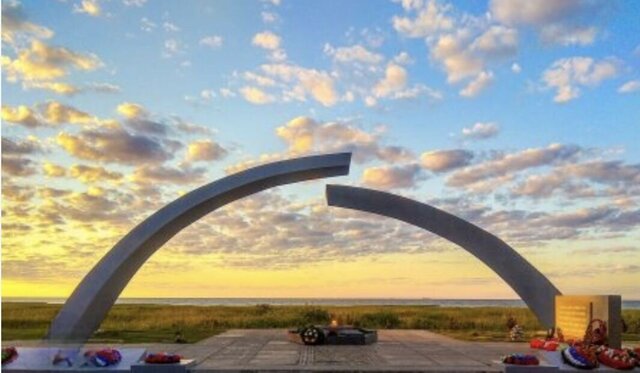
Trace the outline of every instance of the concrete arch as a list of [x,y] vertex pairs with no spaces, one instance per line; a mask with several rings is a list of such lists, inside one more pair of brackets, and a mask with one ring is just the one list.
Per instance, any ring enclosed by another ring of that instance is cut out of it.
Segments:
[[51,341],[81,343],[85,342],[99,326],[124,288],[146,260],[171,238],[187,226],[220,207],[254,193],[277,186],[302,181],[348,174],[352,153],[337,153],[323,155],[303,157],[261,165],[223,178],[194,190],[170,203],[140,223],[117,243],[93,268],[75,289],[53,321],[46,338]]
[[327,185],[326,190],[327,201],[329,205],[368,212],[397,219],[432,232],[460,246],[478,258],[495,272],[515,291],[534,313],[542,324],[549,328],[555,325],[555,296],[562,294],[548,279],[510,246],[494,235],[465,220],[426,204],[410,199],[389,193],[363,188],[335,185]]

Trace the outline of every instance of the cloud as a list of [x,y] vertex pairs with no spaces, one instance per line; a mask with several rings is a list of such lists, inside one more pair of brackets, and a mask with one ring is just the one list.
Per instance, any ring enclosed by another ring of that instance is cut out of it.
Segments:
[[117,112],[125,117],[125,118],[130,119],[140,118],[148,116],[148,112],[142,105],[135,103],[125,102],[117,106]]
[[28,21],[20,3],[16,1],[4,1],[2,4],[2,31],[1,35],[2,41],[10,45],[15,45],[22,39],[29,39],[31,36],[39,39],[49,39],[54,35],[53,31],[43,26],[38,25]]
[[521,66],[517,63],[514,62],[511,67],[512,72],[516,74],[519,74],[522,70]]
[[381,54],[374,53],[368,50],[363,46],[358,44],[348,47],[343,47],[335,48],[327,43],[324,47],[325,54],[332,56],[335,62],[344,63],[360,62],[361,63],[374,65],[383,62],[384,58]]
[[400,65],[407,65],[412,64],[415,62],[408,53],[403,51],[404,52],[399,53],[398,55],[394,56],[393,61],[394,62]]
[[625,83],[618,88],[618,92],[621,93],[631,93],[635,92],[640,91],[640,80],[632,80]]
[[489,27],[486,31],[477,37],[470,45],[471,50],[474,50],[486,54],[492,58],[507,57],[513,56],[517,53],[518,41],[518,34],[517,30],[500,25],[494,25]]
[[123,0],[123,4],[126,6],[130,6],[141,7],[148,1],[146,0]]
[[166,32],[179,32],[180,30],[180,28],[176,25],[170,22],[166,21],[164,22],[163,23],[163,27]]
[[421,174],[421,167],[416,164],[407,164],[409,165],[395,166],[390,166],[372,167],[364,169],[362,180],[365,185],[370,187],[387,190],[390,189],[411,188],[415,188],[419,180],[423,178]]
[[565,103],[580,96],[580,87],[586,86],[591,87],[597,86],[605,80],[613,78],[619,73],[620,67],[619,61],[613,58],[609,58],[597,61],[589,57],[573,57],[556,60],[547,70],[543,71],[542,80],[546,87],[556,89],[556,94],[553,100],[558,103]]
[[122,180],[123,174],[114,171],[110,171],[105,168],[101,166],[92,166],[86,165],[74,164],[69,168],[69,172],[70,176],[84,183],[90,184],[98,182],[111,181],[116,182]]
[[434,0],[428,0],[423,7],[420,2],[414,2],[409,5],[407,1],[402,4],[406,11],[415,10],[419,12],[414,19],[405,17],[393,16],[392,21],[393,27],[400,33],[409,37],[426,37],[431,36],[437,32],[446,31],[453,29],[455,24],[454,19],[447,14],[451,9],[451,5],[446,5]]
[[28,89],[38,89],[45,90],[59,94],[71,96],[76,94],[80,92],[80,88],[74,85],[62,82],[25,82],[24,87]]
[[146,17],[142,17],[140,21],[140,29],[145,32],[151,32],[157,27],[156,23],[153,22]]
[[283,101],[289,101],[293,100],[300,101],[305,101],[307,94],[324,106],[332,106],[338,101],[338,95],[335,89],[332,77],[326,72],[313,69],[309,69],[289,64],[266,64],[261,66],[261,70],[267,75],[278,80],[288,86],[282,91]]
[[385,146],[380,144],[380,133],[369,133],[347,123],[335,122],[318,122],[308,117],[297,117],[276,129],[276,134],[287,143],[290,154],[303,154],[313,152],[353,152],[354,161],[360,163],[366,162],[375,159],[391,162],[404,162],[412,160],[414,156],[411,151],[405,148],[396,146]]
[[460,95],[468,98],[477,96],[489,86],[490,86],[493,81],[493,73],[483,71],[478,74],[475,79],[469,82],[468,85],[459,92]]
[[[524,196],[537,199],[552,196],[558,192],[562,192],[567,196],[571,198],[583,197],[592,199],[598,197],[613,198],[640,195],[640,164],[630,165],[624,164],[620,161],[589,161],[580,163],[560,165],[547,174],[529,176],[522,182],[512,188],[511,192],[513,196]],[[599,188],[602,186],[608,186],[608,188]]]
[[484,123],[480,122],[476,122],[472,127],[462,128],[462,137],[466,139],[485,139],[489,138],[494,137],[498,134],[499,130],[499,126],[495,123],[489,122]]
[[22,85],[24,89],[37,89],[44,90],[63,95],[69,96],[73,96],[77,94],[90,92],[101,93],[107,93],[111,94],[120,92],[120,87],[116,85],[108,83],[91,83],[80,86],[75,85],[63,82],[39,81],[25,81]]
[[178,185],[183,185],[196,183],[200,183],[203,181],[205,169],[203,168],[196,168],[184,167],[178,168],[156,165],[144,165],[135,169],[134,174],[129,178],[134,182],[140,184],[155,184],[160,183],[164,185],[172,183]]
[[387,96],[394,92],[400,91],[406,86],[407,78],[407,74],[406,70],[402,67],[398,65],[392,63],[387,66],[385,72],[385,76],[374,86],[373,91],[374,95],[379,98]]
[[17,107],[13,107],[6,105],[2,105],[1,119],[8,122],[22,125],[28,128],[34,128],[39,127],[45,125],[35,112],[30,108],[26,106],[22,105]]
[[445,172],[468,165],[472,159],[474,154],[469,151],[460,149],[456,149],[454,150],[439,150],[426,152],[421,155],[421,166],[433,172]]
[[246,86],[240,89],[240,93],[244,96],[245,100],[253,104],[262,105],[276,101],[275,98],[271,95],[256,87]]
[[468,50],[463,42],[463,37],[451,34],[448,34],[438,37],[437,40],[431,47],[431,56],[442,64],[447,74],[447,79],[449,83],[456,83],[466,78],[475,76],[483,72],[484,64],[483,60]]
[[25,140],[18,140],[16,141],[6,137],[2,137],[1,143],[2,145],[2,154],[7,155],[22,155],[39,153],[43,151],[42,145],[34,138],[29,138]]
[[33,40],[28,49],[23,49],[18,52],[18,56],[14,59],[6,56],[2,57],[2,65],[5,70],[7,80],[11,82],[15,82],[19,80],[32,81],[47,81],[59,78],[68,74],[68,70],[72,68],[83,71],[92,71],[102,66],[102,63],[97,56],[90,54],[81,54],[62,47],[51,47],[38,40]]
[[22,157],[11,157],[3,153],[2,156],[2,173],[11,176],[21,177],[26,176],[30,176],[36,174],[36,171],[33,164],[32,160]]
[[45,162],[43,165],[43,171],[45,176],[50,177],[62,177],[66,176],[66,169],[63,167],[49,162]]
[[489,69],[490,65],[501,63],[513,57],[517,54],[519,38],[518,30],[501,24],[495,24],[489,14],[476,16],[464,13],[454,17],[452,4],[443,4],[434,0],[427,1],[411,1],[402,3],[403,7],[407,13],[416,14],[414,19],[397,16],[393,18],[394,27],[403,36],[423,38],[428,48],[431,59],[441,66],[447,75],[447,83],[456,84],[465,80],[472,79],[459,93],[464,97],[474,97],[486,88],[493,79],[493,74]]
[[71,155],[81,159],[101,162],[125,164],[129,165],[161,163],[172,158],[171,150],[166,148],[161,142],[151,137],[140,135],[134,135],[121,128],[109,130],[82,130],[77,136],[64,132],[59,133],[56,138],[57,144]]
[[475,183],[487,182],[491,179],[508,180],[507,177],[525,169],[564,162],[575,158],[581,151],[581,147],[570,145],[556,144],[552,144],[544,148],[530,148],[519,152],[502,155],[484,162],[466,167],[453,173],[447,180],[447,185],[458,187],[471,186]]
[[200,140],[190,143],[187,147],[187,161],[193,162],[198,161],[207,161],[218,160],[224,158],[228,153],[228,151],[220,145],[210,140]]
[[249,71],[248,71],[243,74],[243,78],[247,81],[252,82],[260,86],[265,87],[271,87],[276,85],[276,84],[275,80],[265,76]]
[[278,16],[277,14],[273,12],[269,12],[263,11],[262,13],[261,11],[261,16],[264,23],[275,23],[277,20],[278,22]]
[[593,43],[598,30],[592,25],[611,4],[611,2],[600,0],[587,1],[575,0],[556,1],[551,4],[546,4],[524,0],[492,0],[490,4],[491,13],[500,21],[506,24],[516,26],[523,25],[532,26],[539,31],[541,39],[548,43],[564,45],[587,45]]
[[87,125],[97,122],[96,118],[85,112],[79,110],[71,106],[65,105],[56,101],[50,101],[39,106],[40,111],[45,121],[48,123],[57,125],[66,123],[73,124]]
[[215,49],[221,47],[223,43],[223,39],[221,36],[215,35],[210,35],[200,39],[199,44],[202,45]]
[[260,33],[255,34],[252,40],[252,44],[261,48],[271,50],[275,50],[279,48],[281,40],[279,36],[269,31],[265,31]]
[[75,4],[73,10],[74,12],[79,13],[84,13],[96,17],[101,15],[102,11],[99,2],[96,0],[81,0],[81,4]]
[[169,39],[165,40],[164,45],[162,56],[166,58],[171,58],[177,55],[184,54],[186,46],[183,42],[179,40],[174,38]]

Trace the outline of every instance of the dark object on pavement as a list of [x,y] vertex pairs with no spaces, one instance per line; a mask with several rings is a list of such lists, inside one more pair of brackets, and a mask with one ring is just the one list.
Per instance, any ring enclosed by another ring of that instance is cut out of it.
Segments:
[[331,326],[319,326],[310,325],[310,326],[288,330],[288,338],[293,342],[308,345],[320,345],[324,344],[335,345],[365,345],[377,342],[377,331],[344,325],[340,326],[329,325]]

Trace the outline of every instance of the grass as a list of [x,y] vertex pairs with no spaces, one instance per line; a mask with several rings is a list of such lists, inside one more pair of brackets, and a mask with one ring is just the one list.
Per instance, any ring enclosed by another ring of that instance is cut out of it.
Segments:
[[[259,305],[255,306],[178,306],[156,305],[115,305],[91,340],[96,342],[127,343],[173,342],[177,331],[189,342],[195,342],[231,328],[291,328],[309,324],[324,324],[335,318],[342,324],[381,329],[425,329],[462,339],[480,341],[506,341],[507,337],[506,320],[512,315],[525,330],[525,339],[544,335],[544,329],[527,308],[482,307],[476,308],[419,306],[328,306],[324,307]],[[51,321],[61,306],[39,303],[2,303],[2,340],[19,340],[38,339],[43,337]],[[640,341],[640,310],[624,310],[623,315],[629,330],[622,335],[625,341]]]

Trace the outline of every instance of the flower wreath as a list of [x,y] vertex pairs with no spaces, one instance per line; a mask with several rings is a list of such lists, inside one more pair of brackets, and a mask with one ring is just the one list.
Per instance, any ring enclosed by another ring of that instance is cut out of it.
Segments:
[[579,369],[593,369],[598,367],[598,360],[594,350],[588,348],[571,346],[566,348],[562,350],[561,355],[565,363]]
[[532,339],[530,342],[530,347],[533,349],[538,349],[548,351],[556,351],[559,346],[559,343],[557,339],[553,338],[554,339],[549,339],[545,340],[541,339]]
[[5,348],[2,348],[1,357],[1,364],[3,365],[9,363],[10,363],[16,359],[17,359],[18,355],[17,349],[14,347],[9,347]]
[[103,367],[117,365],[121,361],[122,357],[121,353],[117,349],[106,348],[108,349],[94,350],[87,350],[84,355],[87,360],[87,363],[98,367]]
[[176,354],[158,353],[148,353],[145,358],[145,363],[152,364],[172,364],[179,363],[182,357]]
[[629,370],[634,368],[638,363],[638,359],[631,355],[630,351],[610,348],[603,346],[598,349],[598,361],[602,364],[615,369],[624,370]]

